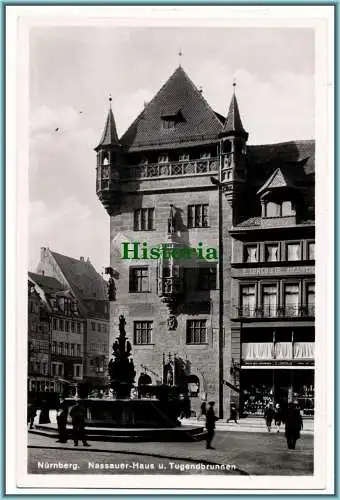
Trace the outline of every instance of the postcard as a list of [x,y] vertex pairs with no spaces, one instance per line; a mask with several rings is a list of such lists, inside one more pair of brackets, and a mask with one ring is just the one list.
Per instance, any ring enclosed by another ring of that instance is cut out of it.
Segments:
[[333,297],[334,73],[333,6],[233,6],[191,7],[162,5],[143,7],[23,7],[7,6],[7,115],[8,235],[7,416],[8,444],[16,451],[7,463],[7,492],[43,494],[199,493],[329,493],[333,491],[333,352],[334,348]]

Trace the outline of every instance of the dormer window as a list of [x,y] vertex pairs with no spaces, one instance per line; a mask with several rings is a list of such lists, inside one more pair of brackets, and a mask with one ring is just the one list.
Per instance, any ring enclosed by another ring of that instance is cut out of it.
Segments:
[[165,129],[174,129],[176,123],[174,119],[162,119],[162,128]]
[[293,216],[296,214],[295,209],[292,202],[287,200],[281,202],[269,201],[265,202],[265,206],[264,215],[266,217],[282,217]]
[[183,121],[183,117],[179,108],[171,106],[167,106],[165,110],[164,108],[161,115],[161,126],[163,130],[173,130],[179,122]]

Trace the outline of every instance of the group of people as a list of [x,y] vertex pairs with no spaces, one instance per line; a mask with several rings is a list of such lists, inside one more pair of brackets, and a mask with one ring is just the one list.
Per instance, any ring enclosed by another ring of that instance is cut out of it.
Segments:
[[[274,410],[274,406],[271,402],[267,407],[264,414],[268,432],[270,432],[273,420],[274,420],[277,427],[277,432],[279,432],[281,424],[285,424],[285,436],[287,441],[288,449],[295,449],[296,443],[300,436],[300,432],[303,427],[303,420],[299,409],[296,403],[290,403],[286,412],[282,411],[280,404],[276,404]],[[218,419],[215,415],[214,408],[215,403],[213,401],[209,403],[209,408],[206,410],[206,404],[204,401],[201,406],[201,414],[205,415],[206,421],[206,428],[207,432],[206,437],[206,449],[214,449],[211,445],[215,430],[215,424]],[[226,421],[234,420],[237,424],[237,410],[235,405],[231,405],[230,418]]]
[[297,403],[290,403],[285,413],[277,402],[274,409],[273,403],[269,403],[265,410],[264,415],[268,432],[271,432],[273,419],[277,428],[277,432],[279,432],[281,424],[285,424],[285,434],[287,441],[288,449],[295,449],[296,442],[300,437],[300,432],[303,428],[303,420],[299,409]]
[[[71,409],[69,413],[72,421],[74,446],[78,446],[79,441],[82,441],[84,446],[90,446],[86,439],[85,426],[86,410],[81,401],[78,401]],[[61,404],[57,413],[58,438],[57,442],[62,443],[67,443],[68,439],[67,425],[68,413],[68,405],[64,400]],[[34,420],[37,415],[37,406],[33,403],[28,405],[27,420],[30,429],[33,429],[34,425]],[[43,424],[50,423],[48,404],[42,404],[39,419],[39,424]]]

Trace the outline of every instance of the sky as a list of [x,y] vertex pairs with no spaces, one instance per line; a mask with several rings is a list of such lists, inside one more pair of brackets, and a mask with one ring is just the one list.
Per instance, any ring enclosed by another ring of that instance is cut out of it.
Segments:
[[109,264],[109,217],[96,196],[95,187],[96,156],[94,149],[101,137],[108,110],[108,96],[112,94],[112,106],[119,136],[123,134],[130,124],[180,64],[197,87],[202,88],[204,97],[215,111],[225,115],[231,99],[233,79],[237,82],[236,92],[243,124],[249,135],[248,144],[267,144],[292,140],[314,139],[314,38],[312,28],[179,28],[61,27],[32,28],[30,32],[29,125],[30,156],[29,167],[29,270],[35,270],[38,264],[41,246],[47,246],[52,250],[73,257],[88,256],[99,273]]

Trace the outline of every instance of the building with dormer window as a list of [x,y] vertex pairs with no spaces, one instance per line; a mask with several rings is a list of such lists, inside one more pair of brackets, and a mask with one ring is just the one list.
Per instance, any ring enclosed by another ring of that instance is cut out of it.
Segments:
[[[219,417],[229,416],[230,404],[234,403],[251,413],[261,414],[268,399],[285,405],[294,398],[308,414],[313,412],[314,362],[314,141],[301,141],[259,146],[248,145],[248,134],[243,125],[234,87],[225,117],[213,110],[180,65],[124,134],[118,139],[111,103],[101,140],[95,149],[97,156],[97,195],[110,216],[111,266],[116,270],[114,294],[110,303],[110,343],[117,336],[119,315],[125,314],[128,337],[133,341],[133,355],[137,373],[136,382],[176,385],[190,397],[192,413],[198,413],[202,399],[216,400]],[[164,243],[174,253],[167,258],[123,260],[119,242],[144,242],[150,248]],[[217,261],[174,258],[177,248],[198,248],[202,245],[219,250]]]

